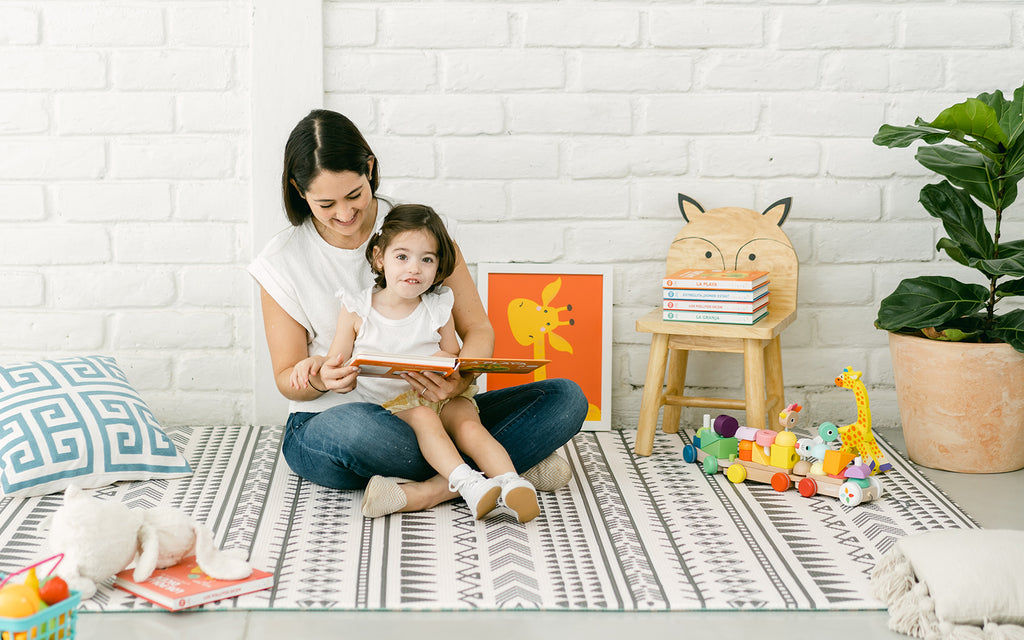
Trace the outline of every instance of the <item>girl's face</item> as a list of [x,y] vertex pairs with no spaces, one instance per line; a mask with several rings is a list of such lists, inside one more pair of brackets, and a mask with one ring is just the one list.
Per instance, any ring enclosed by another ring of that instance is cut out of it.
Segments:
[[310,183],[307,190],[302,195],[307,202],[313,214],[317,228],[321,235],[328,243],[341,248],[356,248],[369,236],[374,224],[376,212],[376,203],[367,177],[351,171],[336,172],[322,171]]
[[386,290],[405,299],[417,298],[433,284],[437,274],[438,262],[437,254],[438,246],[435,237],[426,230],[413,230],[403,232],[395,236],[391,242],[383,251],[376,251],[375,262],[378,269],[383,271],[387,285]]

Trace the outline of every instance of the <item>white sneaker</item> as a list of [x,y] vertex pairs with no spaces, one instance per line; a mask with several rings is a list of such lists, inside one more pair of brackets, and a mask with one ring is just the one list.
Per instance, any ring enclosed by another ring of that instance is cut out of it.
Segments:
[[516,513],[518,522],[523,523],[529,522],[539,515],[540,509],[535,488],[530,482],[513,472],[509,472],[495,478],[501,485],[501,503]]
[[484,477],[482,473],[473,469],[466,464],[462,464],[449,475],[449,490],[458,492],[467,503],[475,519],[479,520],[494,509],[501,494],[501,486],[496,480]]

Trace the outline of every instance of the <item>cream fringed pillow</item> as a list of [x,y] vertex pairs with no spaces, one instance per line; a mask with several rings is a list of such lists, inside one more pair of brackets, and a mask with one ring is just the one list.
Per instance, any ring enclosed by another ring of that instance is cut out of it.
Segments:
[[1008,530],[943,530],[908,537],[901,540],[879,562],[871,576],[872,594],[889,606],[889,629],[922,638],[979,639],[1024,639],[1024,578],[1024,531]]

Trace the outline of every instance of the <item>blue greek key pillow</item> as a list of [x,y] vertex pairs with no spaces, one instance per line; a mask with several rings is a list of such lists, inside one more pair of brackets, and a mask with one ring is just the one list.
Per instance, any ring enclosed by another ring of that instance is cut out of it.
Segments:
[[90,356],[32,362],[0,367],[0,495],[23,497],[60,492],[72,483],[86,489],[105,486],[117,481],[180,477],[192,473],[191,468],[159,425],[148,406],[130,384],[112,357]]

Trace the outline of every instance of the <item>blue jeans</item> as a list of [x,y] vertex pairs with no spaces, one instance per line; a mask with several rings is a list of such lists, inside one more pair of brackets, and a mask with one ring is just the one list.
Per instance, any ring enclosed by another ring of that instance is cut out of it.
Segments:
[[[378,405],[370,403],[347,403],[319,413],[294,413],[289,416],[283,441],[283,454],[290,468],[298,475],[316,484],[339,489],[362,489],[373,475],[392,476],[421,481],[434,476],[436,472],[423,457],[412,429],[403,421]],[[509,388],[481,393],[475,397],[483,424],[508,453],[516,468],[521,472],[535,465],[567,442],[580,430],[587,414],[588,404],[578,384],[564,379],[551,379]]]

